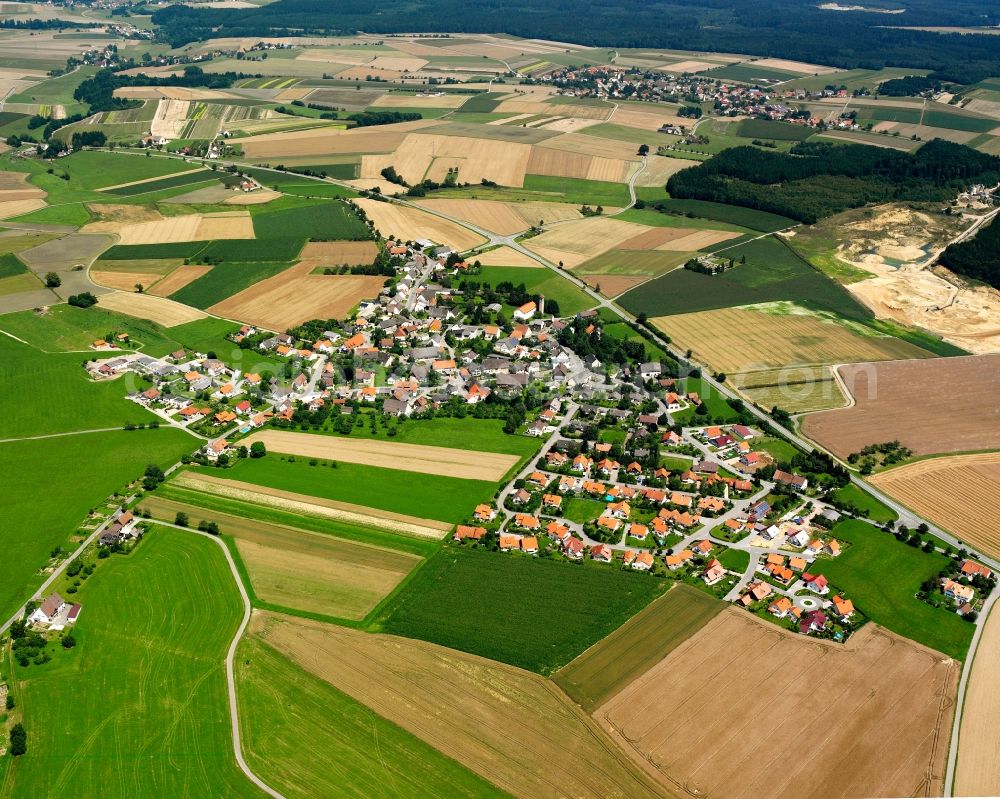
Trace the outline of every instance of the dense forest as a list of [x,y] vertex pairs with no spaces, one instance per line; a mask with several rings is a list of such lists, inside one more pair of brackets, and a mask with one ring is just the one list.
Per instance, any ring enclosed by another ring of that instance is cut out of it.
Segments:
[[443,0],[280,0],[262,7],[244,9],[191,7],[179,4],[151,11],[162,38],[176,46],[216,36],[294,35],[364,31],[379,34],[411,32],[497,32],[570,42],[597,47],[655,47],[745,53],[823,63],[844,68],[895,66],[919,67],[941,71],[940,78],[968,82],[997,74],[1000,63],[1000,36],[945,34],[903,28],[913,26],[984,26],[1000,24],[1000,5],[986,0],[897,0],[867,3],[873,7],[905,8],[905,12],[891,17],[876,13],[822,10],[816,0],[642,0],[486,0],[474,3]]
[[704,200],[743,206],[783,215],[810,224],[820,219],[853,207],[895,200],[924,201],[949,201],[960,190],[973,183],[996,184],[1000,179],[1000,158],[981,153],[965,146],[937,139],[924,145],[914,154],[869,146],[802,142],[794,146],[788,154],[745,146],[730,149],[695,167],[677,172],[666,184],[671,197]]
[[950,245],[941,255],[939,259],[940,263],[958,274],[986,283],[1000,289],[1000,224],[997,217],[985,228],[979,231],[974,238],[960,243]]

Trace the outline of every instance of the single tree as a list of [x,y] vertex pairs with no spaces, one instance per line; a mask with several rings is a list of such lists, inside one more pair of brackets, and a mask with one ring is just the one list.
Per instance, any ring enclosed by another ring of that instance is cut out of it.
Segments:
[[45,286],[51,288],[56,288],[60,286],[62,282],[60,276],[54,272],[48,272],[45,276]]

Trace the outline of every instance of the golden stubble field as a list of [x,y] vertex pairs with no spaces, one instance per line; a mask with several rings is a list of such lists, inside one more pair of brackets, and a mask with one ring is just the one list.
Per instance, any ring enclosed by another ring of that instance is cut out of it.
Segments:
[[447,531],[452,528],[452,524],[371,508],[365,506],[310,496],[235,480],[230,480],[209,475],[182,474],[172,482],[178,486],[195,490],[211,495],[230,498],[263,506],[305,515],[338,520],[370,527],[376,527],[403,534],[438,539]]
[[375,179],[380,178],[382,169],[392,166],[398,174],[412,184],[418,183],[426,177],[440,181],[446,177],[447,169],[458,167],[461,182],[480,183],[484,178],[505,186],[521,186],[532,155],[532,146],[522,143],[489,139],[424,133],[412,133],[389,155],[362,155],[360,178]]
[[1000,677],[1000,616],[994,608],[987,620],[975,655],[964,701],[959,732],[959,745],[952,796],[1000,796],[1000,760],[997,756],[996,741],[997,720],[1000,716],[1000,693],[997,689],[997,682]]
[[996,399],[1000,393],[1000,355],[987,355],[842,366],[838,372],[856,403],[852,407],[809,415],[803,421],[802,432],[842,458],[870,444],[898,440],[918,455],[973,451],[1000,448],[1000,408]]
[[255,611],[250,633],[304,668],[514,796],[554,799],[565,797],[651,797],[668,795],[643,774],[578,707],[547,679],[516,668],[421,641],[364,632],[308,620]]
[[542,222],[548,224],[581,219],[582,216],[578,208],[566,203],[558,203],[531,201],[525,202],[506,202],[487,200],[450,199],[427,199],[417,202],[421,206],[468,222],[486,230],[503,235],[518,233]]
[[1000,558],[1000,517],[997,512],[1000,495],[1000,452],[942,457],[918,461],[869,477],[869,481],[896,500],[985,553]]
[[99,297],[99,306],[103,308],[155,322],[168,328],[205,318],[209,315],[200,310],[165,298],[143,293],[116,291]]
[[[286,330],[310,319],[323,318],[344,318],[362,300],[376,298],[384,283],[384,278],[364,275],[333,275],[311,274],[316,265],[315,261],[304,261],[231,296],[210,307],[209,312],[220,316],[253,324],[271,330]],[[340,261],[326,261],[331,265],[340,265]]]
[[691,349],[695,359],[709,365],[716,370],[728,373],[778,369],[785,366],[864,362],[903,358],[931,357],[929,353],[905,342],[887,337],[862,336],[853,332],[845,326],[810,314],[771,314],[739,307],[653,318],[651,322],[671,337],[680,349]]
[[364,210],[367,216],[384,237],[395,236],[405,241],[427,238],[439,244],[447,245],[460,251],[466,250],[484,243],[485,238],[457,224],[417,209],[391,203],[365,199],[355,199],[355,203]]
[[441,447],[375,440],[356,439],[279,430],[261,430],[252,434],[243,442],[248,445],[256,441],[263,441],[268,450],[298,456],[319,458],[420,473],[498,482],[518,462],[518,456]]
[[869,623],[844,645],[797,636],[741,610],[728,608],[594,713],[595,717],[638,762],[670,788],[697,796],[755,799],[759,797],[810,799],[941,795],[959,669],[959,663]]

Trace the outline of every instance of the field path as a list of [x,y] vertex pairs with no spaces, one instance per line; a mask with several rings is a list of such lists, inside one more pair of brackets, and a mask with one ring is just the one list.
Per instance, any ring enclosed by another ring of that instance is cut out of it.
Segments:
[[244,607],[243,617],[226,655],[226,673],[229,704],[229,710],[235,758],[240,769],[250,781],[274,799],[286,799],[284,795],[272,788],[255,774],[247,764],[242,754],[237,697],[234,673],[234,661],[237,647],[247,628],[251,617],[252,607],[249,597],[229,549],[218,536],[157,520],[156,524],[172,528],[204,537],[215,542],[222,550],[242,599]]

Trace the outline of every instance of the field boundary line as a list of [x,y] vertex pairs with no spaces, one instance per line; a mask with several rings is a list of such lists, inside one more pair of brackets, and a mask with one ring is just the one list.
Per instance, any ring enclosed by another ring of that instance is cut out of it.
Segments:
[[194,530],[165,522],[155,522],[160,525],[201,536],[215,542],[223,552],[244,605],[244,612],[242,620],[229,647],[225,661],[229,704],[229,709],[235,758],[240,769],[249,780],[274,799],[286,799],[284,795],[272,788],[252,771],[246,762],[242,753],[237,694],[234,673],[234,661],[237,647],[249,624],[252,611],[252,604],[239,572],[228,548],[221,538],[202,531]]

